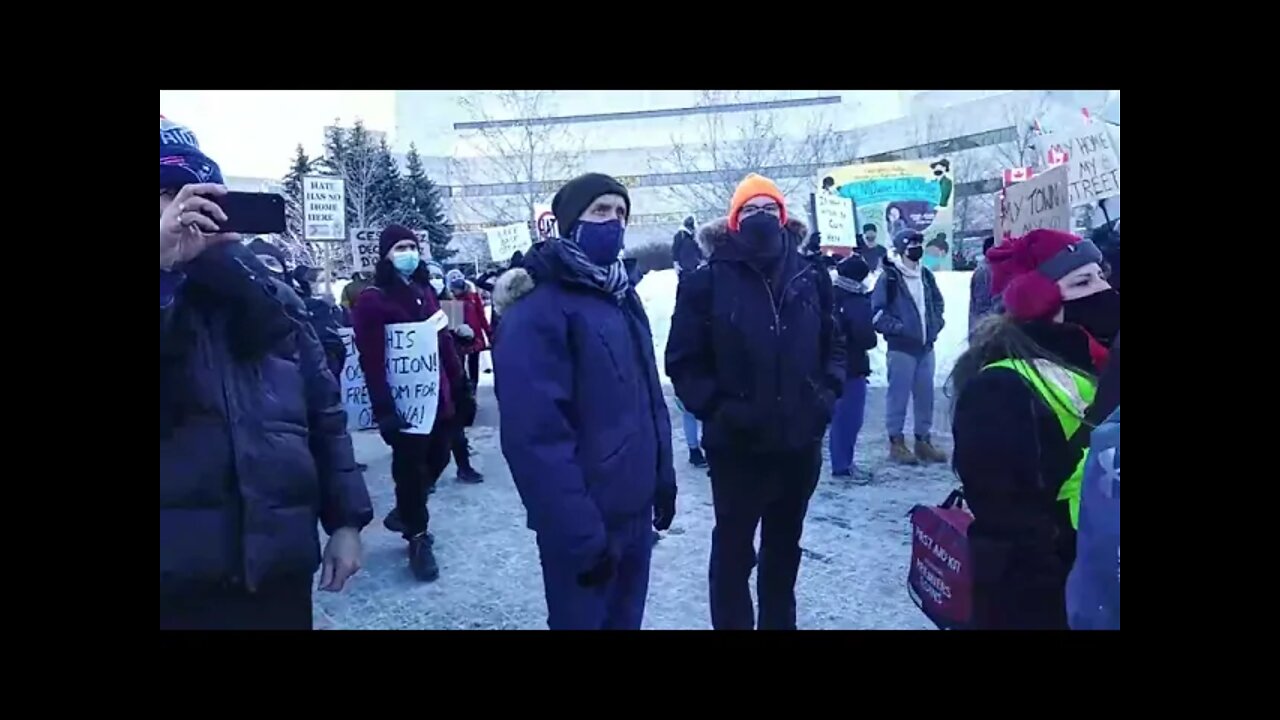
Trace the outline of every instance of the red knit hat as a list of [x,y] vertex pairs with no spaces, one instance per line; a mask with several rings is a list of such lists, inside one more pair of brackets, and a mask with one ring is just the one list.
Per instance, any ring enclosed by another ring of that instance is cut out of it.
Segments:
[[1063,300],[1057,281],[1074,271],[1088,264],[1101,262],[1103,256],[1093,243],[1066,232],[1046,229],[1036,229],[1023,236],[992,247],[986,254],[991,273],[992,294],[1002,294],[1006,313],[1019,321],[1044,320],[1053,318],[1062,306]]

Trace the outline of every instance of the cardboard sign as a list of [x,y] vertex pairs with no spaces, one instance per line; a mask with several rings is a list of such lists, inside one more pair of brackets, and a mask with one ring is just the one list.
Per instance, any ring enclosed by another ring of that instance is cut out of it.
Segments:
[[527,223],[515,223],[495,228],[488,228],[484,230],[489,246],[491,259],[500,262],[511,257],[517,251],[523,252],[529,249],[531,242],[529,229]]
[[372,274],[380,258],[379,249],[379,239],[380,231],[372,228],[359,228],[351,231],[350,238],[352,252],[353,270]]
[[441,308],[448,319],[448,326],[452,328],[456,328],[465,324],[465,315],[464,311],[465,305],[462,301],[452,300],[445,300],[440,302]]
[[314,176],[303,176],[303,190],[304,234],[307,241],[342,241],[347,239],[345,219],[345,183],[341,178]]
[[1046,137],[1046,158],[1065,158],[1064,166],[1069,170],[1068,187],[1071,207],[1092,204],[1102,199],[1120,195],[1120,167],[1119,158],[1110,132],[1105,123],[1093,123],[1072,133],[1054,134]]
[[821,190],[813,195],[817,230],[821,235],[821,246],[826,247],[839,247],[852,248],[856,247],[856,227],[853,202],[848,198]]
[[1011,237],[1021,237],[1032,230],[1044,228],[1071,232],[1071,205],[1069,201],[1068,180],[1069,167],[1063,165],[1050,170],[1027,181],[1015,184],[1005,190],[1005,214],[1001,224],[1001,231]]
[[[438,323],[434,319],[415,323],[390,324],[386,326],[386,367],[387,379],[398,413],[411,427],[403,431],[410,434],[429,434],[434,426],[439,398],[440,366],[438,343]],[[352,328],[341,328],[339,332],[347,349],[347,354],[341,380],[343,402],[348,418],[348,430],[357,430],[375,427],[371,403]]]

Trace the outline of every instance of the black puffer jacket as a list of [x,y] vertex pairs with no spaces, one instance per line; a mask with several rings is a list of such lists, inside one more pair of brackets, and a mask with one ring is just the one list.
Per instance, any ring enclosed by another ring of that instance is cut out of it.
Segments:
[[847,362],[847,374],[849,378],[871,376],[871,369],[868,352],[877,346],[877,335],[872,322],[872,310],[870,294],[865,291],[856,293],[837,286],[834,290],[835,316],[845,341]]
[[[710,262],[680,283],[665,356],[666,370],[684,407],[705,423],[704,444],[712,448],[739,448],[754,452],[777,452],[801,449],[822,439],[845,376],[845,351],[842,337],[833,319],[833,296],[830,276],[792,250],[785,251],[774,290],[763,274],[742,258],[729,238],[725,219],[701,228],[699,236]],[[803,224],[792,219],[785,228],[792,247],[798,247],[807,235]]]
[[326,369],[325,353],[308,322],[301,300],[281,282],[262,281],[260,291],[273,293],[292,330],[257,362],[238,360],[231,348],[232,322],[223,303],[183,285],[172,302],[165,306],[165,277],[162,271],[161,333],[160,526],[160,584],[162,594],[199,591],[218,586],[242,584],[252,590],[275,578],[310,578],[320,561],[317,520],[329,534],[342,527],[363,528],[372,518],[371,502],[356,463],[336,380]]
[[[1052,408],[1015,371],[1003,368],[984,369],[961,390],[953,418],[954,466],[975,519],[969,530],[974,579],[974,629],[1066,629],[1065,584],[1074,559],[1076,544],[1066,502],[1056,500],[1059,490],[1080,459],[1080,449],[1071,447]],[[1077,326],[1051,323],[1029,323],[1022,327],[1035,342],[1073,366],[1087,370],[1093,367],[1087,338]],[[997,353],[983,359],[986,365],[1004,359]]]

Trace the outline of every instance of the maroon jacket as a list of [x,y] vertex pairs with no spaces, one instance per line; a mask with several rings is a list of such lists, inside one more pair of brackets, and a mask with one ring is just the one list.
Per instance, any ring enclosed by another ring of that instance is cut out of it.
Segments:
[[[376,284],[366,288],[358,297],[351,316],[355,337],[375,419],[394,413],[395,405],[386,375],[385,325],[426,320],[440,310],[439,301],[425,279],[426,272],[420,267],[409,282],[389,273],[380,272]],[[449,420],[454,413],[452,384],[462,380],[463,370],[451,335],[446,328],[438,333],[441,376],[437,420]]]

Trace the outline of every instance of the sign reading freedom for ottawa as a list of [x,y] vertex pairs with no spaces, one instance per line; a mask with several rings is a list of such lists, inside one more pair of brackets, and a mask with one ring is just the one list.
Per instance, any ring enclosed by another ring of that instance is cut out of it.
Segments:
[[1002,237],[1020,237],[1034,229],[1051,229],[1069,232],[1071,224],[1071,204],[1068,198],[1068,167],[1059,166],[1025,182],[1013,184],[1005,192],[1005,215],[1001,223]]
[[312,176],[303,176],[304,236],[307,241],[343,241],[347,239],[345,224],[345,185],[342,179],[332,177]]
[[[411,427],[403,431],[410,434],[430,434],[436,418],[439,388],[438,324],[435,319],[412,323],[391,324],[386,326],[386,375],[397,412]],[[370,398],[352,329],[342,327],[339,331],[347,351],[341,382],[344,407],[347,413],[349,431],[376,427]]]

